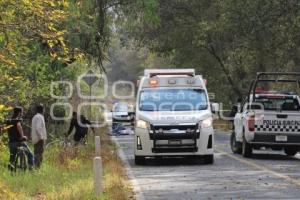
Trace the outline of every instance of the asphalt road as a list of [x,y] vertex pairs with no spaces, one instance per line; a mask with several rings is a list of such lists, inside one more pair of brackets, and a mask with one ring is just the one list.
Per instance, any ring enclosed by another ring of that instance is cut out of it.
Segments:
[[128,165],[130,177],[131,178],[139,199],[153,200],[164,199],[176,200],[189,199],[189,200],[196,199],[300,199],[300,153],[294,157],[287,157],[283,152],[277,151],[254,151],[255,155],[250,159],[245,159],[240,155],[232,154],[229,144],[229,134],[218,132],[215,135],[215,163],[212,165],[205,165],[200,162],[189,159],[177,158],[171,158],[160,160],[151,159],[147,161],[147,165],[143,166],[137,166],[134,164],[133,145],[133,135],[113,137],[120,146],[122,157]]

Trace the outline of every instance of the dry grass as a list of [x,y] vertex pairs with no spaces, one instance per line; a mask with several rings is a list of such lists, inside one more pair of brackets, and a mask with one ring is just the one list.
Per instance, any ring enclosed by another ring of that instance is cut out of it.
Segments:
[[[55,200],[60,199],[65,200],[69,199],[80,200],[85,199],[90,200],[94,199],[105,200],[122,200],[133,199],[132,191],[124,169],[120,160],[117,155],[117,149],[106,133],[106,129],[102,129],[98,131],[101,136],[102,150],[102,158],[104,170],[104,193],[100,198],[95,196],[93,192],[93,165],[92,161],[94,156],[94,140],[90,137],[88,145],[77,148],[71,148],[63,149],[56,146],[51,147],[45,151],[45,161],[43,164],[41,169],[32,173],[28,172],[19,174],[15,176],[11,176],[4,166],[0,167],[0,199],[23,199],[46,200]],[[4,149],[2,153],[0,151],[0,161],[6,163],[8,159],[7,149]]]
[[17,194],[13,192],[6,186],[2,183],[0,181],[0,199],[12,200],[15,199],[20,199],[20,196]]
[[102,148],[101,155],[104,167],[105,173],[105,183],[104,190],[107,195],[107,198],[110,199],[115,200],[119,200],[134,199],[130,184],[126,175],[126,173],[121,161],[118,156],[116,147],[112,142],[109,137],[104,131],[101,135],[101,146]]

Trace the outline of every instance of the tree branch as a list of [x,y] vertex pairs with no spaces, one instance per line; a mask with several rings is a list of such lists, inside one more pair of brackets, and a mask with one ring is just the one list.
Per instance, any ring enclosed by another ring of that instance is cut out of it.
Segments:
[[242,97],[242,93],[238,87],[236,85],[230,75],[230,73],[226,67],[222,60],[218,55],[215,50],[215,48],[211,45],[208,46],[210,47],[204,46],[204,47],[218,62],[220,66],[226,77],[226,78],[230,84],[234,92],[240,97]]

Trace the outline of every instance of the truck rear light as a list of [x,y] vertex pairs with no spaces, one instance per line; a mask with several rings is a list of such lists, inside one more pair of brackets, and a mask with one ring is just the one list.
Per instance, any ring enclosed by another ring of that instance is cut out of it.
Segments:
[[253,115],[251,116],[249,116],[248,121],[248,130],[252,132],[255,131],[255,116]]
[[263,89],[261,88],[256,88],[255,93],[258,94],[262,94],[267,92]]

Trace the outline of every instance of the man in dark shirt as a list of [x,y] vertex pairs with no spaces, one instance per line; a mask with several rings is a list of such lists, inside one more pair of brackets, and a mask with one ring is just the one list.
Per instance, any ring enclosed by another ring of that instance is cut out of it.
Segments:
[[[77,144],[85,138],[88,132],[88,128],[90,124],[91,126],[91,122],[84,117],[83,115],[79,115],[75,112],[73,112],[73,114],[70,125],[69,129],[66,136],[68,137],[71,133],[74,128],[75,128],[75,132],[74,137],[75,145]],[[94,133],[94,128],[91,127],[91,128],[93,131]]]
[[32,169],[34,162],[34,157],[25,141],[27,140],[27,137],[24,135],[21,122],[22,122],[21,117],[22,117],[23,109],[20,107],[15,107],[13,111],[13,114],[11,119],[7,121],[7,125],[10,126],[8,130],[8,136],[9,140],[8,143],[10,154],[10,162],[9,169],[13,169],[14,164],[16,157],[17,152],[17,148],[21,146],[25,148],[27,157],[28,157],[28,163],[29,169]]

